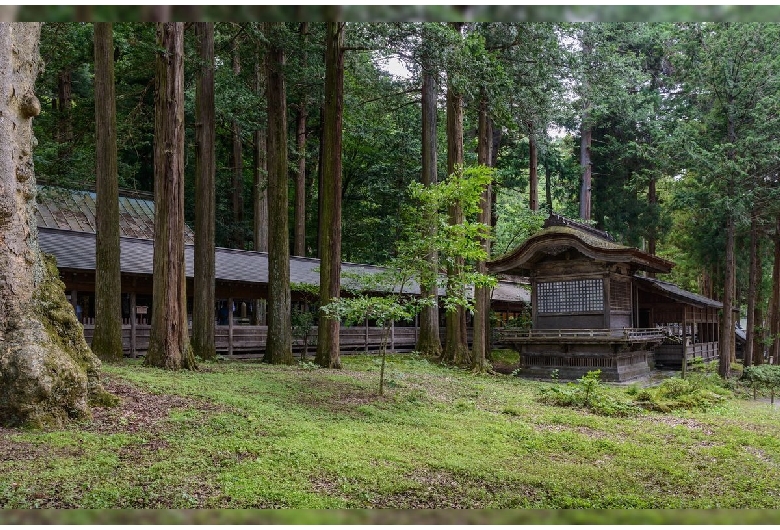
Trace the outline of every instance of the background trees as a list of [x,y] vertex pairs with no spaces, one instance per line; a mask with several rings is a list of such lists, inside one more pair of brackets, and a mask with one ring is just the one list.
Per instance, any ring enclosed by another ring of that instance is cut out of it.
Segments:
[[[285,51],[286,123],[281,134],[288,165],[280,191],[289,202],[280,214],[289,224],[279,235],[279,246],[298,254],[323,257],[335,247],[319,238],[325,230],[340,230],[341,252],[328,258],[384,265],[396,257],[396,243],[404,232],[402,209],[410,201],[405,191],[410,182],[442,180],[455,169],[447,160],[449,137],[453,160],[469,166],[478,162],[479,116],[487,117],[493,132],[480,143],[491,152],[483,161],[496,167],[489,216],[496,233],[491,255],[505,253],[535,230],[549,210],[577,217],[585,202],[580,152],[590,135],[590,219],[623,241],[678,261],[672,279],[715,298],[732,297],[735,306],[748,306],[758,341],[780,318],[766,315],[771,299],[777,211],[776,205],[777,172],[775,59],[771,52],[778,39],[773,26],[758,24],[660,24],[468,23],[457,31],[443,23],[346,24],[339,27],[350,37],[342,43],[343,89],[341,160],[341,186],[333,188],[332,99],[326,101],[327,23],[281,23],[279,44]],[[269,216],[265,207],[268,95],[265,77],[269,31],[259,23],[218,23],[214,25],[215,139],[215,244],[267,250]],[[94,30],[91,24],[44,24],[41,49],[48,66],[39,83],[43,111],[35,124],[39,146],[33,155],[42,178],[68,185],[91,180],[95,133],[92,119],[96,97],[90,53]],[[116,23],[114,29],[117,106],[117,170],[120,187],[152,191],[153,160],[154,29],[149,23]],[[195,84],[198,72],[194,29],[185,36],[184,112],[186,128],[196,123]],[[192,224],[195,217],[195,142],[184,141],[185,219]],[[447,132],[445,91],[448,84],[462,114],[462,140],[451,126]],[[341,223],[327,211],[337,199],[341,206]],[[425,350],[437,354],[435,332]]]

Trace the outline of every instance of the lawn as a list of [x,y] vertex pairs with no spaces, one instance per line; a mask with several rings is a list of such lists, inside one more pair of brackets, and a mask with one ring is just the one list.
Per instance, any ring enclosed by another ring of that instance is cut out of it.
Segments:
[[[144,367],[134,360],[103,367],[107,388],[123,398],[120,407],[94,410],[94,420],[53,432],[0,429],[0,506],[11,508],[561,508],[780,508],[780,411],[765,403],[732,398],[705,412],[644,412],[627,417],[606,417],[582,410],[542,404],[539,390],[557,383],[536,382],[506,375],[476,375],[405,354],[388,358],[386,396],[378,397],[378,358],[363,356],[344,356],[344,370],[320,370],[310,365],[282,366],[226,361],[201,365],[201,371],[172,373]],[[625,395],[626,387],[611,387],[608,392]]]

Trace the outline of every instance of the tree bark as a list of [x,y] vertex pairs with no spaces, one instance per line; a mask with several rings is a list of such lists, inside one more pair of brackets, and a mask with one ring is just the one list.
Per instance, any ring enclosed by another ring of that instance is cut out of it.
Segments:
[[184,87],[183,48],[184,23],[158,23],[156,28],[158,49],[155,73],[155,147],[154,167],[155,227],[153,267],[153,301],[149,347],[145,361],[148,365],[176,370],[182,368],[195,369],[195,361],[188,337],[184,251]]
[[757,293],[757,286],[758,282],[757,275],[758,241],[758,225],[757,212],[754,211],[751,216],[750,247],[749,281],[747,307],[746,340],[743,355],[743,365],[747,367],[752,365],[754,343],[753,339],[755,332],[755,312]]
[[[272,43],[269,47],[267,58],[268,173],[269,234],[268,337],[264,361],[276,364],[293,364],[291,310],[289,232],[288,222],[287,147],[287,111],[284,73],[285,53],[280,45],[273,43],[275,39],[271,37]],[[278,27],[283,23],[274,23]]]
[[[345,24],[340,22],[326,22],[326,50],[325,61],[326,65],[322,152],[321,183],[320,193],[321,199],[319,241],[319,250],[321,259],[320,272],[320,304],[325,306],[340,295],[341,243],[342,135],[344,63],[343,50]],[[316,362],[323,367],[340,368],[339,320],[325,318],[320,314],[318,329],[318,340]]]
[[764,312],[765,300],[761,300],[761,295],[760,282],[763,277],[763,255],[765,248],[760,239],[758,242],[756,265],[757,291],[756,303],[754,308],[752,348],[752,365],[758,365],[763,364],[766,333],[766,327],[764,321]]
[[195,126],[196,173],[195,186],[195,237],[193,297],[192,340],[193,352],[195,356],[205,359],[216,358],[215,339],[215,155],[215,102],[214,61],[214,22],[196,22],[195,27],[200,63],[198,71],[195,100],[196,121]]
[[44,259],[38,246],[35,213],[36,182],[33,167],[32,147],[33,141],[32,118],[40,114],[40,103],[34,93],[34,86],[40,65],[39,45],[40,23],[0,23],[0,136],[3,140],[0,144],[0,361],[0,423],[8,425],[49,426],[60,427],[70,418],[86,418],[90,416],[90,403],[108,398],[99,381],[100,362],[86,344],[80,324],[67,300],[53,259]]
[[536,138],[533,129],[533,124],[529,122],[529,207],[531,211],[535,212],[539,210],[538,195],[538,152]]
[[[458,93],[450,80],[447,91],[447,169],[450,176],[462,167],[464,158],[463,147],[463,100],[462,95]],[[446,322],[445,343],[443,361],[458,364],[469,364],[470,358],[470,352],[467,345],[465,322],[465,310],[461,307],[446,314]],[[462,207],[456,203],[449,206],[449,219],[450,225],[457,225],[462,223],[464,219]],[[457,258],[454,265],[449,265],[447,271],[448,279],[458,275],[464,265],[463,258]],[[452,23],[453,29],[459,33],[462,27],[463,23]],[[455,289],[452,282],[448,280],[447,290]]]
[[[243,216],[243,163],[241,129],[238,120],[233,120],[231,129],[232,131],[232,160],[233,164],[232,183],[233,237],[233,244],[235,248],[244,249]],[[234,76],[237,82],[241,69],[240,57],[238,47],[238,43],[235,39],[233,42],[232,65]]]
[[[423,185],[430,186],[437,183],[437,96],[436,75],[429,64],[423,65],[422,80],[422,168],[421,181]],[[421,354],[432,357],[439,357],[442,351],[440,334],[437,279],[438,273],[438,254],[434,249],[428,257],[430,268],[427,274],[431,280],[421,282],[421,296],[431,298],[435,301],[433,305],[424,308],[420,314],[420,328],[416,348]],[[429,236],[435,235],[436,226],[432,220],[429,224]]]
[[774,241],[774,256],[772,276],[772,288],[769,313],[769,327],[770,339],[768,352],[773,364],[779,363],[778,356],[780,353],[780,257],[780,216],[778,216]]
[[96,152],[96,222],[95,323],[92,350],[101,360],[119,360],[123,359],[122,335],[120,245],[118,192],[116,107],[115,103],[113,27],[111,23],[94,23]]
[[[254,197],[254,250],[262,252],[268,252],[268,209],[267,186],[267,169],[266,150],[267,136],[265,128],[255,130],[254,137]],[[261,59],[258,53],[255,59],[255,90],[258,96],[265,96],[265,86],[264,77],[261,73]]]
[[[297,256],[305,256],[306,198],[306,128],[308,112],[307,108],[308,100],[305,91],[298,106],[296,134],[297,140],[298,169],[295,179],[294,234],[293,254]],[[306,47],[309,23],[304,21],[300,26],[300,32],[303,43],[303,69],[306,69],[307,62]]]
[[[472,370],[482,373],[487,367],[487,359],[490,348],[490,287],[477,287],[474,292],[475,302],[475,308],[473,318],[473,329]],[[478,122],[478,164],[483,165],[490,165],[492,158],[491,154],[492,142],[492,122],[488,115],[488,102],[484,95],[480,102]],[[489,184],[482,194],[478,218],[479,222],[489,226],[491,214],[491,207],[490,203],[492,192]],[[486,261],[479,261],[476,265],[477,272],[483,274],[487,273]],[[490,243],[488,239],[484,239],[480,242],[488,256],[490,252]]]
[[724,280],[723,315],[720,342],[720,359],[719,373],[723,378],[727,378],[730,374],[730,366],[732,355],[734,340],[734,321],[732,312],[734,297],[735,273],[734,247],[735,243],[735,224],[733,216],[729,215],[726,229],[727,233],[726,242],[726,258]]
[[[584,102],[581,120],[580,163],[582,170],[582,180],[580,196],[580,218],[586,220],[591,220],[591,187],[592,172],[591,153],[592,133],[591,124],[589,123],[590,115],[590,103],[586,96]],[[583,38],[582,49],[582,55],[586,58],[592,53],[592,47],[586,36]],[[588,81],[586,73],[586,77],[583,82],[585,88],[584,92],[587,92]]]

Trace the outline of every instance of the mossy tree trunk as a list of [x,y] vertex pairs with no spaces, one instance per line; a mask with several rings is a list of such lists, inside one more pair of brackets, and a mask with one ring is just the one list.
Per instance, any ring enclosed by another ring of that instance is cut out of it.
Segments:
[[192,346],[194,355],[204,359],[216,358],[215,339],[215,136],[214,48],[214,23],[198,22],[195,26],[200,59],[196,88],[196,97],[195,110],[196,114],[195,133],[196,163],[195,202],[198,206],[195,210],[195,232],[193,314]]
[[117,134],[115,103],[113,25],[109,23],[94,23],[96,152],[96,208],[97,212],[95,294],[95,325],[92,347],[93,352],[103,360],[119,360],[123,358],[122,338],[120,244],[118,193],[117,152],[116,138]]
[[[319,231],[320,275],[320,306],[325,306],[340,295],[341,243],[342,133],[344,64],[343,48],[345,23],[328,21],[326,29],[326,66],[321,175]],[[323,367],[341,368],[339,334],[339,320],[320,317],[318,328],[318,338],[316,362]]]
[[40,113],[40,104],[34,93],[34,85],[40,64],[39,47],[40,23],[0,23],[0,133],[3,139],[0,143],[0,423],[8,425],[61,426],[70,418],[90,417],[89,403],[107,397],[99,382],[100,361],[88,348],[72,308],[65,297],[64,288],[53,260],[45,260],[38,247],[35,217],[35,199],[36,189],[32,152],[33,143],[32,118]]
[[155,207],[155,228],[153,267],[153,301],[149,347],[145,362],[149,365],[170,369],[195,369],[195,362],[188,336],[184,252],[184,92],[183,45],[184,23],[157,22],[157,43],[158,51],[156,60],[154,189]]
[[[268,170],[269,239],[268,328],[268,337],[265,360],[275,364],[293,364],[292,349],[291,300],[289,257],[288,185],[287,120],[286,92],[284,75],[285,57],[284,50],[272,35],[267,57]],[[268,24],[272,34],[281,23]]]
[[[429,61],[424,61],[422,68],[422,169],[421,181],[423,185],[430,186],[437,183],[437,96],[436,75]],[[421,295],[436,299],[436,304],[424,308],[420,314],[420,326],[416,349],[424,355],[432,357],[439,357],[442,351],[440,333],[437,283],[435,279],[438,274],[438,255],[434,250],[428,257],[432,281],[423,283],[421,287]],[[432,219],[429,224],[430,235],[434,236],[436,227]]]

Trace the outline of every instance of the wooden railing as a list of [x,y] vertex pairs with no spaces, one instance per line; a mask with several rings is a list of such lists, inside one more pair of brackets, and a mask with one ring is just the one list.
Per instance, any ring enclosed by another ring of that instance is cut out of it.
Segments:
[[631,328],[609,329],[540,329],[498,328],[497,332],[500,342],[526,341],[534,339],[543,339],[556,338],[567,339],[610,340],[647,341],[663,339],[666,335],[665,330],[658,328]]
[[[217,353],[231,355],[248,355],[264,353],[266,344],[268,330],[267,326],[233,325],[216,325],[215,330],[215,344]],[[374,352],[380,350],[383,340],[385,331],[383,327],[364,326],[346,327],[342,326],[339,332],[341,350],[347,352]],[[148,348],[151,326],[147,324],[137,324],[133,326],[123,323],[122,330],[123,350],[132,356],[144,354]],[[419,332],[418,328],[392,326],[388,331],[386,345],[387,351],[406,352],[414,350]],[[318,331],[315,325],[310,331],[308,337],[308,348],[310,355],[315,350]],[[90,344],[94,333],[94,324],[83,324],[86,341]],[[293,337],[293,351],[303,352],[304,342],[302,337]]]

